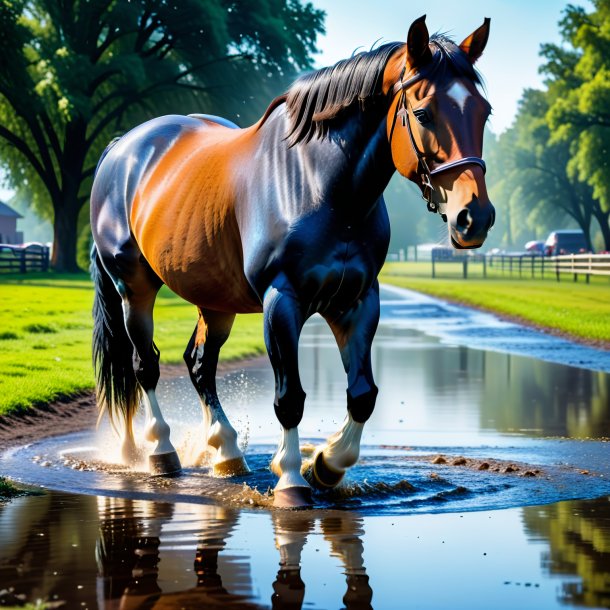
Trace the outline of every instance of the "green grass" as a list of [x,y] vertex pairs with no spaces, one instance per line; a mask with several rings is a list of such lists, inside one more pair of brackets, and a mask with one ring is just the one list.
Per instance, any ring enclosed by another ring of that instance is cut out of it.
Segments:
[[0,502],[6,499],[18,496],[23,494],[23,492],[15,487],[8,481],[4,478],[0,476]]
[[469,279],[465,280],[461,277],[462,266],[453,262],[437,265],[437,278],[431,279],[431,262],[413,263],[386,263],[379,281],[415,290],[442,298],[513,317],[538,326],[568,334],[579,339],[610,345],[610,282],[609,278],[593,277],[588,285],[582,277],[576,284],[568,274],[558,283],[551,273],[544,279],[532,279],[525,271],[522,279],[502,276],[498,269],[488,270],[488,279],[481,278],[481,265],[470,265],[469,270]]
[[[93,388],[93,372],[91,364],[91,345],[93,288],[87,275],[28,274],[21,276],[0,276],[0,416],[15,412],[65,396],[76,394]],[[159,294],[155,308],[155,341],[161,351],[161,361],[169,364],[182,362],[182,355],[197,321],[197,310],[164,287]],[[230,338],[221,353],[221,360],[232,360],[264,353],[261,315],[238,316]]]

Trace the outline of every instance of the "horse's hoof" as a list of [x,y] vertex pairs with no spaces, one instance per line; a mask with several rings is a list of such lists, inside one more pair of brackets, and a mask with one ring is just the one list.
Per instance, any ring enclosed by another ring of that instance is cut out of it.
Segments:
[[322,450],[314,458],[312,465],[310,474],[311,484],[318,489],[325,490],[336,487],[344,477],[345,471],[339,472],[329,467],[324,458]]
[[149,471],[154,476],[176,476],[180,474],[182,469],[178,454],[174,451],[169,453],[157,454],[153,454],[149,456]]
[[235,476],[247,474],[251,471],[250,470],[244,457],[241,456],[213,464],[213,471],[215,476],[224,477]]
[[275,508],[292,509],[305,508],[309,508],[313,506],[311,488],[307,487],[298,487],[289,487],[279,490],[274,490],[274,500],[273,504]]

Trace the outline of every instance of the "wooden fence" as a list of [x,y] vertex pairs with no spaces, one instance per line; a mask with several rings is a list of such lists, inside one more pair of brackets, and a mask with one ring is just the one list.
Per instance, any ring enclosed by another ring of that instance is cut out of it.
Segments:
[[440,248],[432,251],[432,278],[438,277],[437,263],[444,262],[453,262],[462,265],[462,277],[467,280],[469,265],[482,264],[482,276],[486,279],[489,270],[493,270],[495,276],[526,277],[543,279],[550,276],[560,281],[563,275],[571,275],[574,281],[578,281],[579,276],[584,276],[587,283],[592,275],[610,277],[610,254],[574,254],[546,257],[538,254],[522,253],[511,253],[488,255],[462,253],[445,248]]
[[23,246],[16,246],[0,244],[0,273],[25,273],[33,271],[47,271],[49,267],[49,247],[42,244],[34,243]]

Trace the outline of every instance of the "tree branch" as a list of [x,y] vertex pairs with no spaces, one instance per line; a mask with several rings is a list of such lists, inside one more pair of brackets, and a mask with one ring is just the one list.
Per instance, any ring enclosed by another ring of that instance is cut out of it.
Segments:
[[50,181],[47,173],[43,165],[36,155],[24,140],[0,124],[0,137],[7,141],[23,154],[39,176],[52,196],[57,193],[57,186],[56,181]]

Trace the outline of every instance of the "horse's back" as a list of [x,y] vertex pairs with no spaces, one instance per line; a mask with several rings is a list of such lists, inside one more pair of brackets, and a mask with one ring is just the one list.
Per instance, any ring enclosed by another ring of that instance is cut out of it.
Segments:
[[144,123],[121,138],[101,162],[92,193],[92,227],[98,246],[116,252],[132,249],[135,244],[150,266],[163,282],[183,297],[197,305],[215,309],[229,308],[239,312],[257,310],[261,307],[244,276],[240,236],[235,217],[236,181],[240,159],[248,152],[248,131],[235,128],[234,124],[223,125],[211,117],[191,117],[170,115]]

